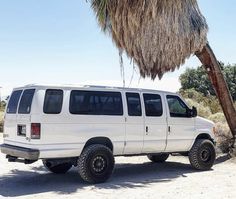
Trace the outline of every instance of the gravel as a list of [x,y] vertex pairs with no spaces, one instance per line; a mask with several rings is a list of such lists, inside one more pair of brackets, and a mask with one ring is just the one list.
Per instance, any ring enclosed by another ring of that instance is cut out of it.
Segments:
[[[228,160],[227,156],[222,155],[217,160],[215,165],[211,171],[200,172],[192,169],[187,158],[178,156],[171,156],[166,163],[158,164],[150,163],[147,158],[143,156],[137,157],[122,157],[116,158],[116,167],[112,177],[108,182],[96,185],[91,185],[83,182],[78,173],[76,168],[74,168],[64,175],[58,175],[49,173],[43,166],[41,160],[31,165],[25,165],[21,163],[8,163],[4,154],[0,154],[0,198],[36,198],[45,199],[52,198],[63,199],[68,198],[72,199],[84,198],[95,199],[118,198],[164,198],[168,199],[172,198],[191,199],[212,198],[216,199],[229,198],[236,199],[236,164],[234,160]],[[2,134],[0,134],[0,144],[2,141]]]

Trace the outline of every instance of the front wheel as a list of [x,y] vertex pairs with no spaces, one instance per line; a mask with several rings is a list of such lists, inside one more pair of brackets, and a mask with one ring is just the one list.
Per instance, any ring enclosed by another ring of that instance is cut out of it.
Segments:
[[192,148],[189,153],[189,159],[191,164],[195,169],[200,170],[209,170],[213,166],[216,156],[215,148],[213,144],[210,140],[202,139],[198,139],[200,140],[196,140]]
[[112,151],[107,147],[103,145],[97,144],[89,146],[82,152],[78,160],[78,163],[79,173],[83,180],[90,183],[100,183],[104,182],[109,179],[113,171],[114,167],[114,157]]
[[147,156],[149,160],[153,161],[151,162],[160,163],[164,162],[168,159],[169,155],[170,154],[166,154],[162,153],[164,154],[153,155],[149,155]]
[[48,170],[53,173],[58,174],[64,174],[71,169],[72,165],[71,163],[63,163],[55,165],[52,164],[52,162],[47,160],[43,160],[43,164],[47,170]]

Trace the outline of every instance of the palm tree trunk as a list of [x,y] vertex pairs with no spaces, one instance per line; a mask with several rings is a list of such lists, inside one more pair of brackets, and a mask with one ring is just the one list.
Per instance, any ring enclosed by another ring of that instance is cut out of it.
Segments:
[[227,121],[230,129],[233,136],[233,143],[232,147],[234,147],[236,135],[236,111],[234,107],[232,98],[230,94],[229,89],[226,82],[223,74],[221,70],[220,65],[215,56],[214,53],[209,44],[207,44],[203,49],[201,52],[197,52],[196,55],[202,63],[204,66],[208,74],[210,80],[214,88]]

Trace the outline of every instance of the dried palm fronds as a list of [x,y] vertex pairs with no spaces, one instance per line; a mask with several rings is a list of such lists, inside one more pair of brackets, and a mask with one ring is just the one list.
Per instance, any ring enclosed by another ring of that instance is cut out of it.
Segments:
[[140,74],[144,77],[148,76],[155,80],[157,74],[160,79],[164,73],[169,71],[173,71],[181,66],[189,56],[202,49],[207,44],[207,35],[208,27],[205,19],[198,8],[197,0],[91,0],[92,7],[96,14],[100,25],[103,30],[111,35],[114,42],[120,51],[125,52],[131,58],[132,58],[139,68]]

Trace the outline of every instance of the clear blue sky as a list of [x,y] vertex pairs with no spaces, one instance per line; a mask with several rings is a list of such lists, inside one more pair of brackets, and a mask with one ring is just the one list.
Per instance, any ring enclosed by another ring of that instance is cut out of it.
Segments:
[[[97,24],[94,16],[86,0],[0,0],[0,70],[1,68],[0,85],[2,87],[2,95],[7,95],[11,91],[12,87],[33,83],[54,84],[79,84],[83,83],[94,84],[122,85],[122,80],[120,72],[118,52],[112,43],[110,38],[106,37],[100,30]],[[219,60],[228,63],[236,63],[236,28],[235,24],[236,18],[236,0],[230,0],[224,1],[220,0],[199,0],[199,4],[203,13],[207,19],[210,29],[209,36],[209,40]],[[191,58],[180,70],[165,75],[162,81],[151,82],[150,80],[139,81],[139,75],[135,73],[131,86],[136,87],[147,87],[175,91],[179,88],[178,77],[183,72],[186,67],[194,67],[200,64],[196,58]],[[132,75],[133,68],[129,61],[125,61],[126,86],[128,86]]]

